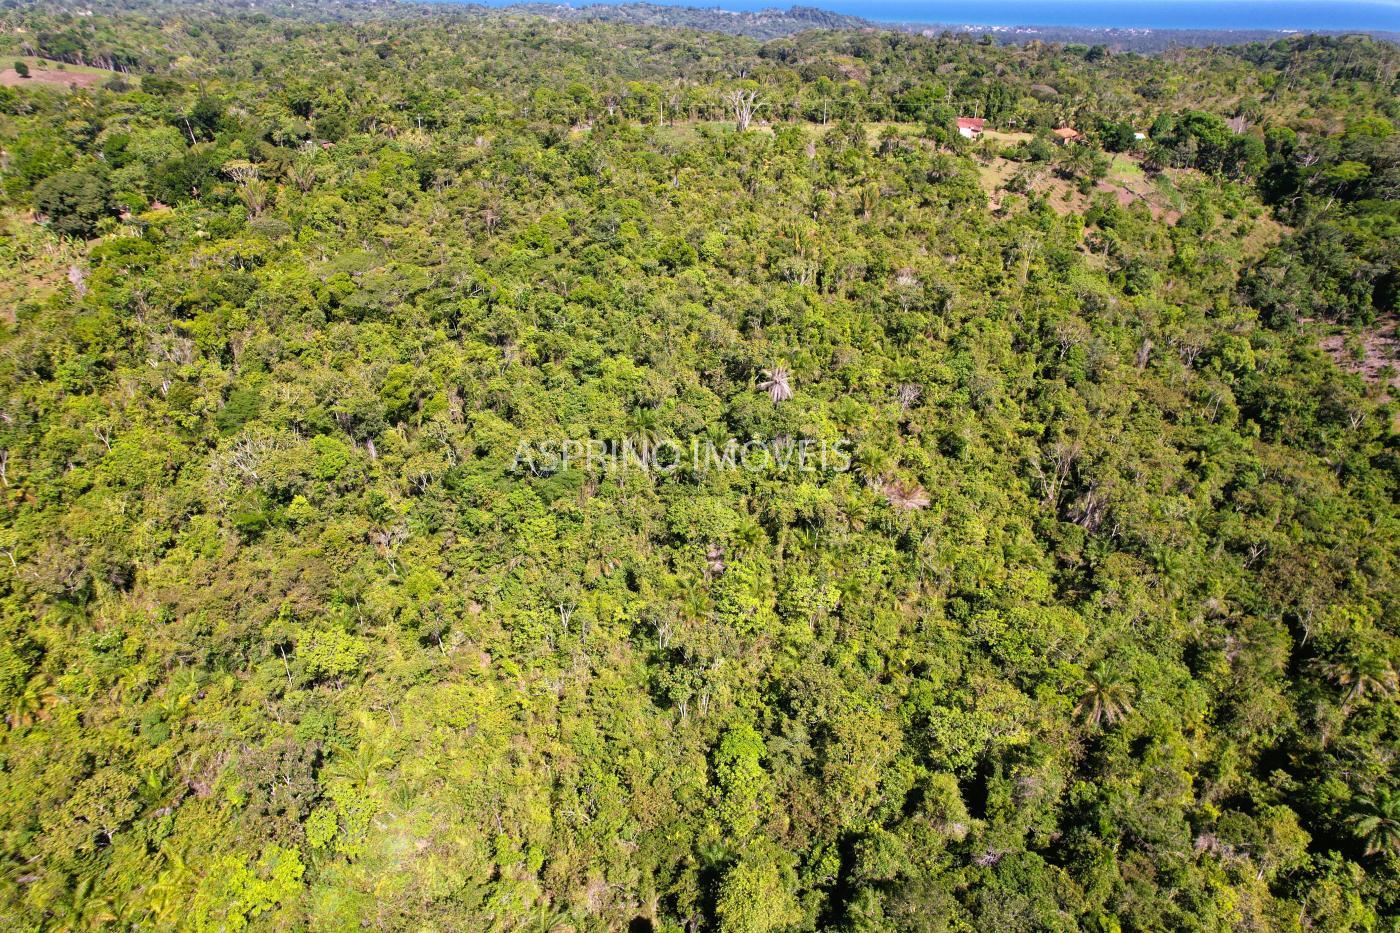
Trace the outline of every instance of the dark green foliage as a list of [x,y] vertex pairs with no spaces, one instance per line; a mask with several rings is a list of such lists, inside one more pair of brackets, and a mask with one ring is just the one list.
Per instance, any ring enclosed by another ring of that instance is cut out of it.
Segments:
[[36,210],[45,215],[55,231],[66,236],[87,237],[92,235],[103,218],[112,214],[113,208],[110,187],[105,177],[94,170],[63,172],[46,178],[35,187],[33,196]]
[[228,399],[215,417],[215,423],[221,433],[226,435],[234,433],[256,417],[262,409],[262,401],[258,391],[249,389],[236,389],[230,395]]
[[217,150],[206,148],[195,148],[188,153],[155,166],[150,181],[150,191],[154,198],[172,204],[196,198],[202,193],[210,192],[218,180],[217,172],[221,162],[221,154]]

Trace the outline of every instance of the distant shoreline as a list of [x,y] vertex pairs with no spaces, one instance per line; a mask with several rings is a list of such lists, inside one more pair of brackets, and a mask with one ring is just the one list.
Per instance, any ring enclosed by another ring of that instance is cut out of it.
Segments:
[[[1044,24],[1008,25],[870,18],[893,11],[896,3],[871,1],[868,12],[860,15],[833,9],[801,5],[779,8],[764,4],[767,0],[733,0],[737,6],[751,6],[755,9],[725,9],[715,6],[694,6],[681,3],[626,3],[466,2],[439,0],[435,3],[482,13],[515,12],[561,19],[599,21],[715,31],[766,40],[811,30],[881,30],[933,35],[945,32],[968,35],[990,35],[1000,44],[1017,44],[1034,41],[1106,46],[1114,50],[1151,54],[1182,47],[1270,43],[1295,35],[1333,36],[1364,33],[1380,41],[1400,43],[1400,28],[1351,28],[1340,22],[1329,28],[1218,28],[1181,25],[1173,27],[1141,26],[1083,26]],[[853,0],[831,0],[837,6],[853,6]],[[1245,5],[1249,0],[1233,0],[1233,6]],[[1390,8],[1400,17],[1400,4]]]
[[1332,2],[1328,0],[1287,0],[1277,3],[1254,0],[1226,0],[1216,3],[1194,0],[1154,3],[1137,0],[1026,0],[992,5],[954,0],[920,3],[903,0],[830,0],[819,6],[776,7],[763,0],[727,0],[722,5],[663,1],[645,4],[607,3],[522,3],[485,0],[481,5],[493,8],[559,6],[583,12],[595,7],[657,6],[736,15],[782,15],[812,9],[829,14],[860,18],[874,25],[902,28],[945,28],[964,31],[1089,30],[1136,32],[1149,31],[1277,33],[1341,33],[1400,34],[1400,2]]

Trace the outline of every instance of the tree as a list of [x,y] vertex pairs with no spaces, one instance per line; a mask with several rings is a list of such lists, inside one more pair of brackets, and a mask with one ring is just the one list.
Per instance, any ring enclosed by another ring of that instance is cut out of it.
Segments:
[[755,112],[766,104],[760,99],[758,89],[751,81],[744,85],[724,92],[723,99],[733,114],[739,132],[745,132],[750,128]]
[[137,778],[128,772],[109,766],[101,769],[79,785],[62,810],[46,827],[52,835],[54,846],[79,851],[91,851],[100,845],[110,845],[113,837],[137,815],[138,803],[134,796],[138,788]]
[[57,702],[58,698],[52,687],[51,678],[43,674],[36,674],[29,678],[22,689],[13,694],[6,718],[11,727],[23,727],[48,716],[50,708]]
[[150,190],[154,197],[168,203],[178,203],[197,198],[211,190],[217,182],[219,169],[222,160],[217,150],[206,147],[199,147],[157,165],[153,171],[150,183]]
[[795,880],[792,871],[780,863],[780,856],[765,847],[759,847],[756,851],[745,856],[725,873],[716,902],[716,915],[719,929],[725,933],[766,933],[794,926],[802,920],[802,911],[791,890]]
[[1138,144],[1133,126],[1125,121],[1105,121],[1100,127],[1100,134],[1104,148],[1111,152],[1128,152],[1133,150]]
[[1349,708],[1370,696],[1389,696],[1400,690],[1400,679],[1390,661],[1373,651],[1363,649],[1348,653],[1345,657],[1323,664],[1322,669],[1327,677],[1345,689],[1344,706]]
[[917,511],[928,507],[931,500],[926,490],[919,483],[909,483],[895,480],[884,483],[882,489],[887,500],[895,509],[902,511]]
[[1382,789],[1373,795],[1357,797],[1358,810],[1349,819],[1355,833],[1364,842],[1366,855],[1390,854],[1400,856],[1400,795],[1388,789]]
[[338,746],[327,770],[328,776],[341,779],[361,788],[368,788],[374,785],[383,769],[391,767],[395,762],[384,749],[378,735],[368,734],[353,747]]
[[16,60],[13,67],[16,73],[20,78],[30,78],[30,69],[26,62]]
[[644,457],[662,438],[661,424],[655,409],[648,406],[638,406],[632,410],[628,417],[627,430],[627,438]]
[[81,237],[91,236],[102,219],[115,213],[107,178],[94,171],[75,170],[60,173],[44,180],[35,188],[34,199],[36,210],[47,218],[53,229],[66,236]]
[[790,384],[791,377],[789,371],[783,366],[777,365],[769,369],[763,369],[759,383],[759,388],[768,393],[774,404],[789,400],[793,397],[793,391]]
[[714,770],[719,789],[719,811],[721,819],[729,832],[742,839],[755,832],[764,813],[770,792],[770,778],[761,764],[766,749],[759,734],[748,723],[732,726],[724,733],[714,753]]
[[185,125],[191,137],[192,144],[202,139],[213,139],[225,124],[225,107],[220,101],[206,95],[200,97],[184,120]]
[[1087,724],[1097,727],[1112,725],[1133,712],[1133,688],[1116,668],[1105,664],[1098,664],[1081,683],[1082,690],[1081,697],[1074,710]]

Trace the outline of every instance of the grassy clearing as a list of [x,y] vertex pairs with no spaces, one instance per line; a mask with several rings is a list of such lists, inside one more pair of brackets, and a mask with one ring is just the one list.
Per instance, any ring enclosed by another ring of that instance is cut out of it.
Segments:
[[988,130],[984,130],[981,138],[1006,146],[1013,145],[1030,140],[1034,137],[1031,133]]

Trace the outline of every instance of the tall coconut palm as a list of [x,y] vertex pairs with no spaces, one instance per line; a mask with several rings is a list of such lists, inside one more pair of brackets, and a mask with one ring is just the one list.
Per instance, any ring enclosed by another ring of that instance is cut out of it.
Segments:
[[1084,691],[1074,711],[1089,724],[1095,727],[1114,724],[1132,712],[1133,688],[1116,669],[1101,665],[1095,667],[1083,681]]
[[394,761],[383,748],[377,737],[369,736],[361,739],[357,747],[352,749],[343,745],[336,746],[336,753],[326,772],[333,778],[339,778],[358,786],[368,788],[375,784],[382,770],[393,766]]
[[902,481],[894,480],[883,484],[882,490],[887,501],[896,509],[903,511],[914,511],[924,509],[930,505],[931,499],[927,491],[919,483],[906,483]]
[[1323,674],[1346,690],[1343,706],[1348,708],[1370,695],[1381,696],[1393,694],[1400,688],[1400,678],[1388,660],[1373,652],[1361,651],[1336,661],[1324,664],[1322,668]]
[[775,404],[790,400],[793,396],[793,391],[791,387],[791,375],[786,367],[779,365],[762,371],[762,379],[759,383],[759,388],[767,392]]
[[748,515],[743,515],[735,527],[733,533],[733,545],[736,552],[741,555],[750,553],[762,542],[764,535],[761,526]]
[[887,473],[893,465],[893,461],[888,452],[882,447],[868,445],[858,449],[852,460],[852,468],[870,488],[874,488],[880,485]]
[[47,719],[49,709],[56,703],[58,698],[52,687],[50,678],[42,673],[29,678],[22,690],[12,700],[6,717],[10,725],[15,728],[30,725],[37,719]]
[[652,449],[661,438],[660,420],[655,409],[647,407],[638,407],[631,412],[628,418],[628,431],[629,439],[637,449],[644,455]]
[[1356,835],[1364,842],[1366,855],[1374,855],[1382,853],[1400,854],[1400,795],[1387,790],[1382,790],[1371,796],[1358,797],[1359,811],[1351,816],[1349,820]]

